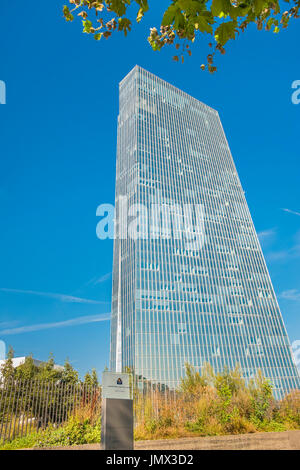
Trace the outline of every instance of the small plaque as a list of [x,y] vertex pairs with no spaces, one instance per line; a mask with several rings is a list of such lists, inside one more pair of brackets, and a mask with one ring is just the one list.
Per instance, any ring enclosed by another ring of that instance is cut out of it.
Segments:
[[105,398],[126,399],[130,399],[132,398],[130,382],[130,374],[112,372],[104,371],[102,377],[102,397]]

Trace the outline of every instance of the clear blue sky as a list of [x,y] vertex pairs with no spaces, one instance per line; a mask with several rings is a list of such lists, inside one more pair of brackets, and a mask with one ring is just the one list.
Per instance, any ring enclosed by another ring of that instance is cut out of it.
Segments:
[[82,374],[94,366],[100,373],[109,360],[109,321],[100,315],[110,313],[112,256],[112,240],[100,241],[96,236],[96,207],[102,203],[114,203],[116,132],[118,108],[118,83],[136,63],[156,74],[219,111],[260,239],[291,341],[300,340],[299,308],[300,304],[300,170],[299,147],[300,105],[292,105],[292,81],[300,79],[299,20],[294,20],[289,29],[277,35],[251,29],[228,46],[226,55],[218,58],[219,71],[213,76],[199,70],[205,53],[204,43],[194,48],[193,56],[183,65],[171,62],[172,50],[154,53],[146,41],[149,27],[158,24],[160,7],[146,17],[125,40],[120,34],[107,41],[96,42],[92,37],[82,34],[79,22],[67,24],[61,15],[63,1],[39,2],[38,7],[19,0],[13,2],[0,2],[0,79],[5,81],[7,88],[7,105],[0,105],[0,209],[1,213],[0,252],[0,339],[13,346],[17,356],[32,353],[34,357],[45,360],[51,350],[59,364],[67,357]]

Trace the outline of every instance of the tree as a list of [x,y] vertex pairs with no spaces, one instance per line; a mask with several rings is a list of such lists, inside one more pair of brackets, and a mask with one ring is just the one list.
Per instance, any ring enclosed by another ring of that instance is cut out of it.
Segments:
[[216,374],[214,383],[216,390],[220,390],[224,387],[228,387],[228,388],[232,394],[236,393],[240,390],[245,390],[245,381],[242,375],[242,373],[239,365],[237,364],[233,370],[230,370],[226,365],[221,373]]
[[84,380],[84,385],[88,387],[91,387],[92,385],[92,378],[90,373],[88,371],[85,375]]
[[271,414],[274,407],[274,400],[272,390],[273,388],[271,382],[263,376],[262,371],[258,370],[254,379],[249,382],[249,389],[252,396],[252,403],[254,415],[257,420],[262,421]]
[[38,378],[44,381],[50,381],[48,382],[59,380],[63,379],[62,378],[62,371],[55,368],[55,364],[53,356],[53,354],[51,353],[47,362],[41,365],[38,372],[37,377]]
[[7,381],[15,377],[15,370],[13,366],[14,351],[12,347],[10,345],[7,355],[7,357],[0,370],[0,378],[1,376],[4,381]]
[[202,368],[201,373],[197,371],[193,366],[186,362],[185,367],[185,376],[181,378],[180,390],[191,395],[195,395],[202,392],[205,387],[214,386],[215,376],[213,369],[211,365],[207,363],[204,364]]
[[27,380],[29,380],[34,379],[37,374],[39,370],[39,369],[34,363],[32,356],[30,355],[25,358],[25,362],[16,368],[15,375],[16,379]]
[[68,358],[67,358],[64,365],[64,369],[63,369],[61,378],[62,382],[67,383],[73,384],[77,384],[78,382],[78,373],[69,362]]
[[99,383],[97,373],[95,367],[94,369],[93,367],[91,376],[92,386],[97,387],[99,386]]
[[[191,45],[199,36],[208,35],[208,42],[209,52],[206,59],[206,64],[201,65],[202,70],[206,69],[211,73],[215,72],[214,57],[217,52],[225,54],[225,46],[229,40],[234,39],[250,25],[255,24],[258,30],[264,29],[278,34],[281,28],[286,28],[292,18],[299,18],[299,12],[300,0],[236,0],[184,0],[172,0],[162,18],[159,30],[155,27],[151,28],[148,41],[154,51],[159,51],[166,45],[174,46],[177,52],[172,58],[176,61],[183,61],[186,54],[191,55]],[[63,8],[64,17],[68,21],[73,21],[75,12],[82,18],[83,32],[94,36],[97,41],[103,38],[108,39],[114,31],[124,32],[125,37],[132,28],[132,21],[127,14],[127,9],[132,3],[137,5],[138,9],[136,21],[140,22],[149,8],[147,0],[68,0],[72,6],[71,10],[66,4]]]

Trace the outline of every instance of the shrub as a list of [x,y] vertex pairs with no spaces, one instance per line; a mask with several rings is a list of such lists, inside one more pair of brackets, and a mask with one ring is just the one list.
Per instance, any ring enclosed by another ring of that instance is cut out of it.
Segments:
[[135,439],[151,439],[176,436],[191,435],[208,436],[226,434],[237,434],[270,431],[281,431],[300,428],[300,391],[292,393],[279,403],[273,398],[271,385],[259,371],[257,376],[247,385],[242,377],[238,366],[232,371],[225,369],[222,374],[215,374],[213,370],[209,365],[205,365],[201,375],[192,366],[187,366],[186,376],[182,379],[180,388],[176,393],[176,400],[172,402],[160,394],[148,395],[146,399],[142,398],[139,403],[139,410],[144,412],[137,415],[135,434]]
[[70,416],[69,420],[62,426],[57,428],[51,424],[44,430],[32,433],[22,438],[18,438],[11,441],[2,446],[1,450],[6,450],[31,447],[41,448],[76,445],[101,442],[101,422],[100,418],[96,419],[92,419],[85,416],[87,410],[80,410],[80,412]]

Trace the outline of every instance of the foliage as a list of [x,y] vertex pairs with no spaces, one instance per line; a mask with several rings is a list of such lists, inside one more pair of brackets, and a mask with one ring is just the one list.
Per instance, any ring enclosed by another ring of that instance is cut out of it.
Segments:
[[184,379],[181,379],[181,387],[184,392],[188,391],[191,395],[195,395],[196,392],[200,390],[201,391],[207,384],[206,380],[204,375],[200,375],[200,373],[196,371],[195,370],[191,365],[187,364],[186,365],[186,375]]
[[268,380],[265,379],[260,370],[254,382],[250,382],[250,388],[252,396],[252,404],[253,410],[252,419],[257,422],[262,422],[266,419],[269,420],[274,412],[275,403],[272,394],[272,387]]
[[[4,382],[11,380],[37,380],[48,383],[56,382],[73,385],[80,384],[79,375],[67,358],[64,364],[64,367],[59,367],[55,366],[54,358],[52,354],[49,355],[48,361],[38,366],[35,365],[31,355],[26,357],[24,363],[15,368],[13,366],[14,351],[11,346],[8,352],[6,360],[0,369],[0,376]],[[98,387],[99,383],[97,373],[95,369],[92,369],[92,373],[87,373],[84,382],[86,385]]]
[[55,364],[53,355],[51,353],[47,362],[42,364],[38,369],[37,378],[43,381],[49,382],[54,381],[61,380],[63,375],[62,370],[55,368]]
[[77,372],[66,359],[64,367],[56,367],[52,354],[46,363],[36,366],[31,356],[26,357],[25,362],[17,367],[13,368],[13,361],[14,353],[11,347],[1,370],[0,427],[1,437],[8,438],[13,438],[25,432],[30,432],[32,428],[37,429],[45,428],[51,424],[56,425],[62,425],[68,418],[70,412],[78,405],[83,407],[90,403],[94,409],[99,401],[99,386],[96,370],[92,371],[90,386],[81,383]]
[[295,390],[287,395],[282,401],[280,407],[278,411],[278,419],[283,421],[288,420],[291,424],[296,423],[300,428],[300,390]]
[[16,368],[15,371],[14,375],[15,379],[20,380],[31,380],[35,378],[38,374],[39,373],[39,369],[34,363],[32,356],[31,355],[25,358],[25,362]]
[[66,359],[64,366],[64,368],[61,374],[61,380],[64,384],[65,383],[77,384],[79,380],[78,372],[73,368],[68,359]]
[[12,440],[0,446],[0,450],[14,450],[21,449],[34,448],[39,439],[39,437],[41,433],[39,432],[34,432],[21,437],[19,437]]
[[59,428],[54,428],[52,424],[43,432],[40,434],[38,442],[36,443],[36,447],[44,448],[48,447],[75,445],[100,442],[101,436],[101,423],[100,418],[95,424],[91,424],[90,419],[80,420],[75,416],[71,416],[67,423]]
[[92,382],[92,386],[95,387],[99,386],[99,383],[97,374],[96,369],[95,370],[93,367],[91,376]]
[[156,439],[170,437],[179,437],[195,435],[206,436],[274,431],[282,431],[300,428],[300,391],[296,391],[286,397],[280,402],[275,401],[272,394],[272,387],[259,370],[255,379],[246,384],[238,366],[232,371],[225,369],[223,373],[215,374],[210,365],[206,364],[200,373],[187,363],[185,376],[181,382],[180,388],[176,393],[176,400],[173,394],[167,395],[155,392],[150,396],[145,397],[141,396],[136,398],[135,407],[137,424],[135,434],[135,439]]
[[84,378],[84,384],[87,386],[91,387],[95,387],[99,386],[99,383],[96,370],[94,369],[92,369],[92,373],[88,372],[86,374]]
[[78,406],[82,407],[89,406],[96,410],[99,400],[99,388],[79,385],[74,386],[72,383],[44,382],[34,380],[30,381],[20,381],[10,380],[1,384],[0,417],[0,428],[2,436],[6,438],[16,436],[23,433],[25,429],[30,428],[40,429],[46,427],[52,423],[57,426],[62,424],[67,420],[70,413]]
[[11,441],[3,445],[0,449],[5,450],[10,450],[24,448],[42,448],[62,446],[76,445],[92,443],[100,443],[101,437],[101,421],[99,416],[96,420],[80,412],[71,415],[65,424],[58,428],[51,424],[44,430],[38,432],[34,432],[24,437],[14,439]]
[[[172,0],[163,15],[159,29],[155,27],[151,28],[148,40],[153,50],[158,51],[167,45],[173,45],[178,52],[173,56],[174,60],[183,62],[185,54],[191,55],[191,45],[198,37],[209,35],[208,45],[211,52],[207,55],[206,64],[201,65],[202,70],[207,68],[210,73],[215,72],[214,57],[217,52],[225,54],[225,46],[229,40],[236,39],[240,32],[244,32],[250,25],[255,24],[258,30],[264,29],[277,34],[282,29],[288,27],[291,18],[299,18],[299,12],[300,0],[188,0]],[[83,32],[94,36],[97,41],[103,38],[108,39],[114,31],[124,32],[125,37],[132,28],[132,21],[129,17],[128,9],[132,4],[137,6],[136,20],[138,24],[149,9],[148,0],[69,0],[70,7],[66,5],[62,8],[66,21],[73,21],[75,12],[82,20]]]
[[2,365],[0,369],[0,376],[1,376],[3,380],[9,380],[15,377],[15,370],[13,366],[14,351],[12,347],[10,346],[8,351],[6,360],[5,361]]

